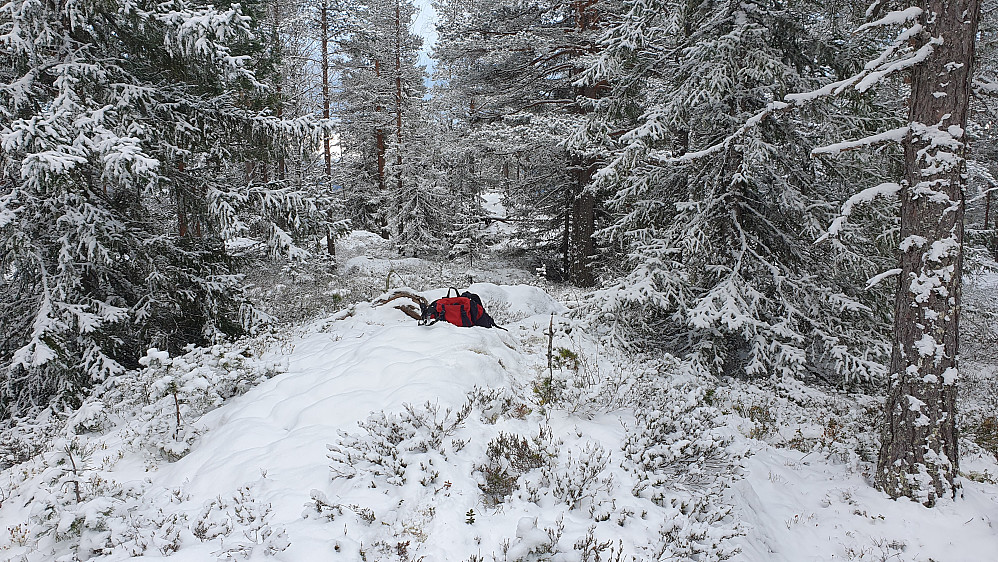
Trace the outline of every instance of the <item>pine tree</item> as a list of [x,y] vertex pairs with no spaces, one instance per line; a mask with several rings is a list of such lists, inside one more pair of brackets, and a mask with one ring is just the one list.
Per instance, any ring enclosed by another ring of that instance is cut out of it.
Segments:
[[417,65],[417,56],[422,40],[410,31],[414,8],[411,2],[404,0],[372,0],[351,3],[352,14],[345,22],[337,41],[340,48],[338,64],[340,83],[336,94],[338,131],[342,154],[336,176],[346,190],[352,213],[360,226],[380,232],[403,251],[412,251],[433,244],[435,236],[428,231],[422,217],[424,212],[432,212],[432,189],[419,178],[422,146],[419,142],[425,121],[422,115],[425,71]]
[[929,0],[918,4],[918,33],[913,37],[917,63],[912,67],[909,122],[904,133],[905,170],[904,185],[898,185],[901,203],[901,255],[895,309],[893,345],[876,485],[892,497],[906,496],[931,507],[938,499],[955,495],[959,461],[956,406],[963,250],[966,131],[975,43],[980,5],[979,0]]

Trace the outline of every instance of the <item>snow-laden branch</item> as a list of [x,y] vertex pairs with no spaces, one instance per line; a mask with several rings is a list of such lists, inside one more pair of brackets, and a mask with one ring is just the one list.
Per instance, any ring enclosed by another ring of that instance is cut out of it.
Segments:
[[856,29],[854,33],[860,33],[869,29],[906,23],[915,19],[923,13],[922,9],[914,6],[898,11],[893,11],[887,14],[883,17],[875,21],[867,23]]
[[887,278],[898,275],[903,271],[899,268],[895,268],[883,272],[874,276],[868,280],[865,289],[868,290],[879,284],[882,281]]
[[988,78],[980,78],[973,80],[972,89],[975,94],[982,95],[998,96],[998,81]]
[[821,155],[837,155],[843,152],[855,149],[888,142],[900,142],[908,135],[910,127],[901,127],[855,140],[841,142],[817,148],[811,151],[812,156]]
[[896,183],[883,183],[876,186],[865,189],[853,195],[843,204],[840,215],[832,223],[826,232],[816,240],[815,244],[819,243],[831,237],[837,236],[842,229],[853,209],[858,204],[872,202],[877,196],[892,196],[901,190],[901,185]]
[[[933,37],[914,52],[910,52],[909,42],[925,30],[921,24],[916,23],[910,27],[903,29],[889,46],[875,59],[867,63],[862,71],[850,77],[808,92],[784,95],[783,101],[774,101],[748,119],[735,131],[719,142],[702,150],[687,153],[680,156],[672,156],[666,151],[653,152],[649,157],[664,164],[691,162],[719,152],[728,148],[732,142],[739,138],[774,113],[796,108],[821,98],[840,94],[850,88],[864,92],[890,75],[910,68],[926,60],[931,54],[935,46],[942,43],[942,37]],[[865,24],[856,30],[857,34],[871,28],[904,23],[920,16],[922,11],[918,8],[910,8],[905,10],[890,13],[879,20]],[[897,129],[883,134],[887,135],[901,131]]]
[[19,206],[14,193],[7,193],[0,197],[0,229],[6,228],[16,220]]
[[649,156],[658,160],[663,163],[681,163],[694,161],[726,149],[732,141],[740,137],[760,123],[774,112],[785,110],[793,106],[784,102],[775,101],[770,103],[762,110],[748,119],[733,133],[720,142],[705,149],[699,151],[687,153],[678,157],[660,157],[654,152]]
[[[887,75],[910,68],[926,60],[932,53],[935,46],[942,44],[942,37],[933,37],[913,54],[882,67],[878,65],[876,70],[872,70],[856,84],[855,89],[860,92],[864,92],[881,81]],[[902,33],[898,39],[898,44],[914,37],[921,30],[921,26],[917,25]]]

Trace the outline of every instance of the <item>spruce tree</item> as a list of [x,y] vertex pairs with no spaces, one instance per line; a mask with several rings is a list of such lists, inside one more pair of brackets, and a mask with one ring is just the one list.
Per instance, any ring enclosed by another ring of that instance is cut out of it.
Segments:
[[58,399],[74,404],[83,388],[135,365],[148,345],[173,350],[248,330],[258,317],[243,297],[225,241],[259,234],[277,255],[297,254],[294,233],[315,219],[311,202],[264,170],[281,150],[277,138],[298,138],[311,130],[310,122],[278,120],[252,67],[265,67],[270,56],[258,28],[262,5],[209,6],[177,0],[164,3],[76,2],[68,10],[52,4],[15,0],[0,7],[0,182],[0,317],[8,335],[0,346],[0,416],[25,414]]
[[611,94],[597,102],[594,117],[578,135],[586,142],[607,144],[615,151],[612,160],[597,173],[596,187],[607,196],[615,221],[601,233],[626,259],[617,279],[596,295],[615,318],[639,319],[625,324],[625,339],[643,338],[687,359],[696,370],[716,374],[816,376],[835,382],[869,380],[882,371],[886,337],[883,293],[864,293],[860,284],[880,271],[884,257],[876,253],[842,258],[825,246],[815,244],[843,195],[833,170],[810,159],[810,151],[824,139],[820,114],[773,113],[765,109],[788,94],[811,90],[838,77],[828,70],[833,57],[801,22],[803,5],[761,2],[706,1],[689,3],[626,1],[619,22],[606,31],[601,55],[590,66],[588,81],[612,83]]

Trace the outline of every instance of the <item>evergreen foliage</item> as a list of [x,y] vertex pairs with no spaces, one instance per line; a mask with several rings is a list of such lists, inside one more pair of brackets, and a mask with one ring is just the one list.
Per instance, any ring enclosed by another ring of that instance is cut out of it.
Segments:
[[505,205],[518,226],[517,243],[549,267],[552,276],[584,285],[594,284],[591,264],[594,254],[589,236],[594,220],[592,205],[576,210],[577,202],[592,203],[584,189],[593,168],[592,156],[579,146],[569,146],[565,141],[582,121],[587,105],[582,100],[598,96],[601,90],[592,84],[577,82],[589,56],[594,50],[597,31],[613,2],[542,0],[529,2],[448,0],[434,3],[439,19],[440,36],[434,50],[438,72],[451,92],[451,114],[470,123],[463,145],[475,156],[472,173],[503,189]]
[[[530,259],[551,277],[595,290],[588,300],[626,347],[664,351],[700,382],[718,375],[815,379],[837,385],[887,381],[888,414],[876,484],[892,495],[913,497],[928,505],[957,491],[959,462],[955,408],[963,262],[986,269],[998,253],[998,155],[994,145],[998,90],[998,30],[992,0],[927,0],[896,10],[882,1],[867,8],[851,0],[434,0],[439,20],[432,91],[418,60],[423,41],[411,28],[416,10],[412,0],[255,0],[215,5],[187,0],[44,3],[10,0],[0,7],[0,255],[0,422],[11,424],[80,404],[88,389],[136,370],[150,346],[176,354],[252,331],[270,319],[247,298],[240,270],[266,260],[301,260],[324,238],[333,257],[336,237],[352,225],[389,240],[394,254],[477,254],[485,245]],[[600,452],[587,449],[565,462],[593,487],[556,484],[556,497],[573,508],[605,491],[600,466],[582,460]],[[557,482],[541,465],[509,471],[497,464],[480,470],[495,483],[494,501],[503,501],[533,469]],[[289,266],[284,271],[307,271],[331,302],[339,303],[335,262],[326,259]],[[155,398],[173,398],[179,427],[186,382],[166,373]],[[640,415],[642,438],[671,442],[671,421]],[[550,366],[544,404],[582,395],[555,380]],[[512,434],[497,439],[491,452],[531,448]],[[709,537],[699,531],[675,539],[692,543]],[[644,472],[657,472],[658,462],[636,461]],[[698,519],[707,528],[726,512]]]
[[425,70],[417,64],[417,55],[423,40],[409,29],[415,10],[411,0],[371,0],[336,4],[340,12],[331,32],[340,49],[337,55],[338,87],[335,95],[337,130],[342,155],[334,173],[335,182],[344,187],[348,211],[357,226],[380,233],[391,240],[401,252],[413,252],[437,245],[440,233],[434,226],[439,216],[436,187],[430,171],[427,132]]
[[[763,1],[678,3],[627,1],[622,17],[602,38],[603,51],[588,69],[589,82],[606,81],[615,85],[610,95],[597,101],[593,120],[577,135],[583,142],[609,144],[615,152],[611,161],[597,173],[595,185],[607,198],[615,220],[600,234],[626,259],[617,279],[597,295],[605,311],[621,318],[641,318],[625,328],[638,330],[640,341],[657,344],[688,359],[701,372],[724,374],[816,376],[846,381],[869,380],[884,370],[887,309],[883,291],[864,291],[865,281],[885,269],[887,247],[879,242],[860,251],[842,252],[831,244],[814,245],[834,216],[849,184],[871,180],[861,161],[840,171],[841,161],[828,165],[812,160],[810,151],[836,137],[827,120],[834,107],[803,113],[771,114],[749,128],[742,127],[772,101],[831,82],[848,70],[847,48],[830,50],[819,30],[801,25],[811,6]],[[869,230],[858,229],[853,235],[875,240],[882,221]],[[839,28],[830,25],[825,34],[837,34]],[[715,145],[722,149],[697,153]]]
[[968,168],[970,184],[967,205],[967,229],[965,241],[968,261],[971,266],[980,266],[998,257],[998,141],[998,64],[998,8],[993,0],[982,1],[978,40],[975,52],[975,69],[974,94],[971,98],[971,122],[967,130],[972,136],[973,151],[968,155]]
[[77,2],[57,5],[15,0],[0,7],[0,182],[0,319],[8,335],[0,344],[0,416],[19,415],[44,406],[51,400],[79,401],[80,390],[132,366],[150,344],[173,351],[251,329],[260,319],[242,295],[226,241],[244,236],[265,239],[274,255],[300,256],[293,237],[316,224],[316,206],[300,192],[266,173],[266,165],[283,151],[278,140],[302,137],[311,130],[310,119],[286,120],[276,118],[260,78],[274,65],[274,52],[266,48],[255,17],[263,6],[234,4],[214,6],[177,0],[168,2]]

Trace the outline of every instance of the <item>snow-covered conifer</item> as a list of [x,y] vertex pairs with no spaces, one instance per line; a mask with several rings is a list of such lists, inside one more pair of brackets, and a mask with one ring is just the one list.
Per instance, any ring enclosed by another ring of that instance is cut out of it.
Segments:
[[474,166],[505,190],[507,210],[515,214],[523,243],[541,260],[553,262],[550,271],[581,285],[593,285],[595,249],[590,234],[595,223],[596,203],[585,188],[594,168],[594,157],[577,146],[568,146],[564,142],[580,122],[588,105],[580,101],[601,95],[600,85],[578,82],[585,58],[593,52],[599,27],[608,14],[610,2],[547,0],[532,0],[528,2],[449,0],[436,2],[440,36],[434,50],[438,70],[445,78],[444,88],[453,90],[454,115],[467,115],[473,125],[466,144],[477,157]]
[[281,143],[308,134],[311,121],[278,119],[253,68],[272,56],[261,36],[256,4],[218,7],[178,0],[165,3],[83,2],[67,7],[16,0],[0,6],[0,262],[0,318],[8,335],[0,345],[0,411],[9,416],[42,407],[52,398],[77,401],[79,390],[133,365],[149,343],[174,350],[247,329],[252,309],[243,299],[224,241],[253,235],[266,240],[275,255],[299,254],[293,234],[315,220],[315,206],[273,174],[275,156],[283,150]]
[[434,186],[423,173],[426,169],[425,108],[425,70],[417,64],[417,55],[423,41],[409,29],[416,9],[409,0],[371,0],[347,3],[350,13],[342,16],[336,27],[338,86],[335,96],[337,131],[342,154],[334,173],[337,182],[343,186],[350,213],[357,225],[381,233],[393,241],[400,251],[424,250],[437,236],[422,218],[434,208]]
[[596,175],[596,188],[608,196],[614,223],[601,233],[624,259],[618,278],[597,295],[608,311],[628,320],[651,340],[688,359],[703,372],[834,376],[848,380],[868,380],[882,370],[885,331],[883,294],[863,293],[861,283],[881,271],[877,252],[852,257],[846,268],[827,246],[814,245],[835,209],[840,183],[830,169],[812,161],[809,152],[823,138],[816,115],[768,114],[749,128],[742,125],[787,94],[809,90],[836,78],[828,64],[837,52],[824,52],[814,32],[801,26],[803,5],[760,1],[683,3],[627,1],[619,21],[605,31],[602,51],[588,69],[588,82],[607,81],[615,86],[608,95],[596,102],[592,120],[578,133],[576,142],[602,144],[615,150],[612,158]]

